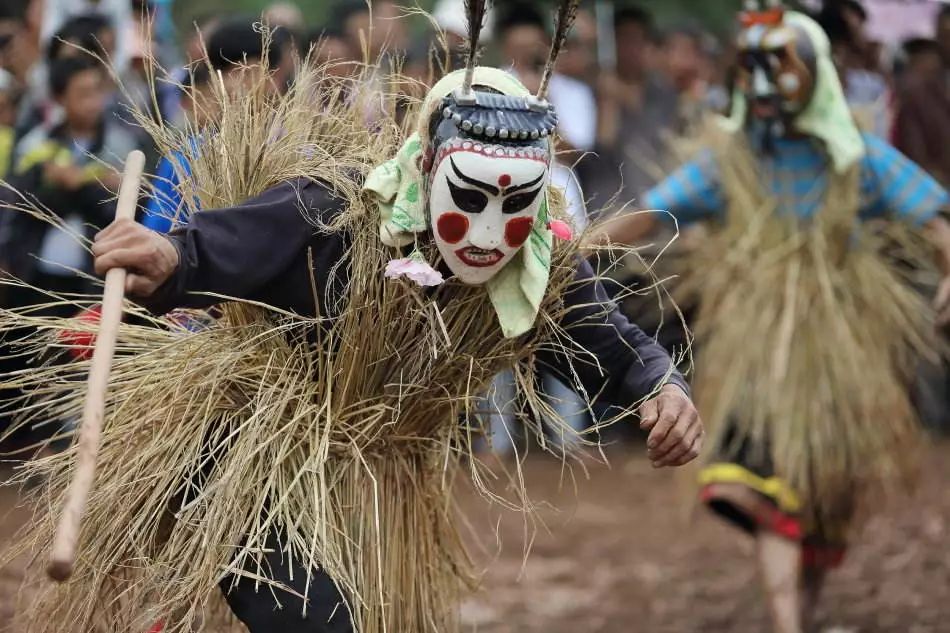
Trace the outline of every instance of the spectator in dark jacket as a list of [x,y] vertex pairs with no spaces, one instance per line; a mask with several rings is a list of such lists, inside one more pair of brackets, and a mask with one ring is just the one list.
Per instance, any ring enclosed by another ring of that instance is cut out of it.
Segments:
[[907,65],[901,84],[901,100],[895,131],[895,145],[905,154],[924,168],[946,187],[950,185],[950,88],[939,45],[936,41],[927,39],[915,39],[907,42],[904,47],[907,58]]
[[[0,249],[8,272],[42,289],[57,292],[79,292],[87,289],[88,282],[78,273],[91,270],[91,261],[88,254],[68,233],[86,234],[109,223],[113,216],[112,199],[119,183],[119,174],[113,166],[119,165],[136,144],[127,134],[104,116],[107,93],[103,68],[88,56],[59,59],[50,66],[49,91],[63,111],[63,122],[51,128],[37,127],[18,143],[11,182],[19,191],[29,192],[58,218],[60,226],[56,227],[24,213],[7,212],[0,217]],[[25,297],[18,304],[29,303]]]

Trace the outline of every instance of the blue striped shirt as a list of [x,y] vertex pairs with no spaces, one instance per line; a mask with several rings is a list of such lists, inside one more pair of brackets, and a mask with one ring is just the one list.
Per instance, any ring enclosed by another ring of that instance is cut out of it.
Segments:
[[[950,206],[950,198],[945,190],[921,168],[880,138],[865,134],[866,154],[861,160],[860,187],[860,214],[863,219],[882,218],[897,219],[916,224],[923,224],[933,219],[941,209]],[[817,140],[810,139],[782,139],[777,141],[775,155],[761,157],[760,174],[777,200],[777,208],[781,214],[795,214],[804,219],[810,218],[821,208],[827,186],[829,167],[828,159]],[[711,150],[704,150],[693,160],[680,168],[645,195],[643,207],[667,211],[682,223],[718,218],[724,213],[726,205],[716,163]]]

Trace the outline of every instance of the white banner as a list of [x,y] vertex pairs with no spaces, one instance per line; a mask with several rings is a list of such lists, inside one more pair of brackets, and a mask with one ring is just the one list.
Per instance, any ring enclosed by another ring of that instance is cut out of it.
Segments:
[[869,13],[868,31],[870,36],[887,44],[897,44],[908,38],[917,37],[933,37],[935,33],[935,20],[942,3],[938,0],[868,0],[863,3]]

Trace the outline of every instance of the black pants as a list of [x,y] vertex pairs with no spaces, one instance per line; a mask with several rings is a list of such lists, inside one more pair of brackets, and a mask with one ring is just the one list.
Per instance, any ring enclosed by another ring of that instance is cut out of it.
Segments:
[[233,587],[234,577],[227,577],[221,583],[221,588],[232,611],[245,625],[251,633],[353,633],[350,615],[342,595],[334,582],[322,571],[314,572],[308,589],[306,571],[302,566],[294,565],[292,577],[284,555],[283,559],[276,536],[268,539],[268,551],[264,569],[268,578],[290,588],[297,593],[307,597],[306,617],[303,613],[305,604],[299,596],[261,584],[255,589],[255,580],[243,577]]

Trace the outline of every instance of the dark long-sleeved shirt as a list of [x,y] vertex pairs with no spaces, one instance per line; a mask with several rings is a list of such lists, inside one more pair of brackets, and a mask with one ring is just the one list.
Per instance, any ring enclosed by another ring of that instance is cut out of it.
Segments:
[[[236,207],[195,214],[189,224],[168,236],[178,251],[180,263],[174,275],[151,297],[141,303],[158,315],[177,307],[206,308],[222,300],[211,294],[256,301],[303,315],[332,315],[325,303],[327,294],[338,297],[346,290],[345,266],[336,266],[346,255],[349,240],[345,233],[316,230],[313,219],[326,223],[341,211],[342,202],[318,182],[303,180],[281,184]],[[671,368],[672,362],[666,351],[618,311],[586,262],[579,260],[576,278],[563,298],[568,309],[560,325],[567,330],[579,349],[573,364],[564,352],[542,351],[537,360],[568,379],[576,373],[589,395],[599,394],[612,404],[627,407],[635,404],[663,383],[673,383],[689,392],[683,377]],[[316,307],[311,278],[317,283]]]

